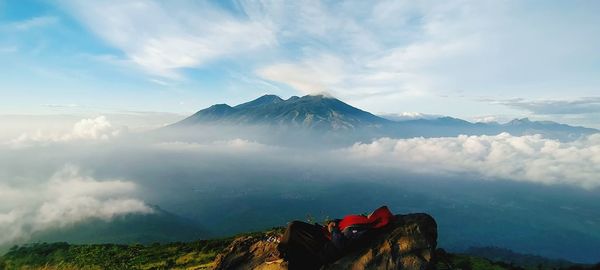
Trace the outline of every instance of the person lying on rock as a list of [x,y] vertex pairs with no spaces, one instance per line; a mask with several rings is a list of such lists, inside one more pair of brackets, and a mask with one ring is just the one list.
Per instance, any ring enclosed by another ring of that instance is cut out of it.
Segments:
[[350,251],[363,246],[372,238],[371,236],[390,223],[395,217],[386,206],[382,206],[369,215],[349,215],[341,219],[330,221],[325,227],[318,224],[311,224],[299,221],[293,221],[289,223],[278,245],[279,256],[288,262],[288,269],[292,270],[299,269],[318,269],[322,266],[333,262],[342,257]]

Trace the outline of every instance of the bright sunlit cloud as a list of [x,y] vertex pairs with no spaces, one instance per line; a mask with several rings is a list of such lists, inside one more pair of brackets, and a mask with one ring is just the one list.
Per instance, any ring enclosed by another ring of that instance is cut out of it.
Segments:
[[561,142],[557,140],[545,139],[539,135],[527,136],[513,136],[507,133],[503,133],[495,136],[468,136],[462,135],[457,137],[433,138],[395,139],[384,138],[376,140],[371,143],[358,143],[342,152],[358,161],[377,166],[398,168],[430,174],[443,173],[474,173],[488,179],[504,179],[545,184],[560,184],[573,185],[590,189],[600,187],[600,182],[597,176],[600,174],[600,135],[595,134],[573,142]]
[[99,116],[95,118],[83,119],[73,125],[72,131],[65,133],[49,133],[39,130],[34,134],[25,133],[10,141],[9,144],[15,147],[25,147],[37,144],[41,145],[49,143],[66,142],[75,140],[92,141],[96,140],[105,141],[118,136],[127,130],[122,127],[115,127],[109,122],[105,116]]
[[0,230],[4,233],[0,234],[0,245],[17,240],[25,240],[33,233],[54,228],[59,228],[75,224],[91,218],[96,218],[104,220],[110,220],[116,216],[134,213],[143,214],[149,214],[154,211],[143,202],[131,196],[136,190],[136,184],[129,181],[117,179],[98,180],[81,172],[79,168],[73,165],[67,165],[47,179],[41,181],[34,186],[21,186],[7,185],[0,182]]

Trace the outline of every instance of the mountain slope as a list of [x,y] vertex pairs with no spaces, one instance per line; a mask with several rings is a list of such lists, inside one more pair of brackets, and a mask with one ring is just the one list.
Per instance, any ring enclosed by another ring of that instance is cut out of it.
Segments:
[[384,125],[392,122],[349,105],[337,99],[321,95],[308,95],[301,97],[292,97],[286,100],[273,95],[265,95],[255,100],[232,107],[225,104],[218,104],[202,110],[174,125],[177,126],[185,126],[199,124],[259,124],[293,126],[312,129],[331,130],[349,130],[362,127]]
[[575,264],[567,260],[555,259],[550,259],[540,256],[525,254],[520,254],[508,249],[496,247],[471,247],[464,252],[464,254],[487,259],[493,261],[503,262],[512,265],[517,265],[521,267],[532,269],[540,268],[547,269],[552,269],[567,268],[572,266]]
[[193,221],[163,210],[155,206],[153,214],[131,214],[115,217],[111,220],[91,219],[81,223],[74,224],[70,226],[42,231],[35,233],[29,238],[28,242],[55,242],[64,241],[76,244],[115,243],[119,244],[130,243],[145,243],[183,241],[190,238],[195,239],[209,236],[205,229]]

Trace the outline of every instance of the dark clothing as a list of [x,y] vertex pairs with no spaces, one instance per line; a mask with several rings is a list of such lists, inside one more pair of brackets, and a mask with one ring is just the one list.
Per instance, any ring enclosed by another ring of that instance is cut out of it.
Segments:
[[[342,253],[340,248],[336,247],[336,244],[328,239],[325,234],[325,228],[319,225],[314,225],[299,221],[293,221],[288,226],[282,238],[278,247],[281,255],[288,263],[288,269],[292,270],[301,269],[311,270],[312,269],[318,269],[323,265],[334,261],[341,257]],[[334,232],[331,238],[335,238],[336,233]],[[338,230],[338,237],[342,237]]]
[[343,250],[346,245],[347,239],[345,235],[341,232],[340,232],[339,228],[335,227],[334,227],[331,233],[331,241],[335,247],[339,249],[339,250]]

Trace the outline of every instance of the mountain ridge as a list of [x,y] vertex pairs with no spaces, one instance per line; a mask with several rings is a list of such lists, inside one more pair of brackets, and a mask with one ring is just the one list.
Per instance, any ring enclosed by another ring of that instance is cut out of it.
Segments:
[[260,126],[281,127],[288,130],[305,130],[311,132],[321,132],[353,134],[352,139],[367,140],[379,137],[409,138],[414,137],[439,137],[465,135],[495,135],[506,132],[516,136],[540,134],[547,138],[565,140],[574,140],[586,135],[600,132],[596,129],[579,126],[573,126],[550,121],[533,121],[528,118],[516,118],[506,123],[490,122],[471,122],[458,118],[448,116],[430,117],[397,121],[388,119],[357,108],[333,97],[322,95],[306,95],[301,97],[293,96],[287,99],[283,99],[279,96],[267,94],[253,100],[233,106],[226,104],[216,104],[201,110],[186,118],[167,127],[170,128],[183,128],[203,125],[252,126]]
[[380,125],[391,121],[354,107],[338,99],[322,95],[307,95],[300,97],[293,96],[286,100],[274,95],[264,95],[254,100],[234,106],[223,104],[217,104],[199,111],[174,125],[181,126],[205,123],[248,124],[265,124],[288,125],[310,129],[333,130],[350,130],[363,127]]

